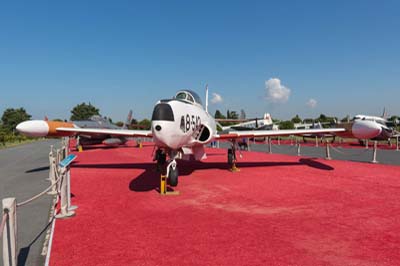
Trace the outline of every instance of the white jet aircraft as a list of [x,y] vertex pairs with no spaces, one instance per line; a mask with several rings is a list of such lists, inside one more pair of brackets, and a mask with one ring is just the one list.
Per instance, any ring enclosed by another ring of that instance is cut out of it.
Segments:
[[[171,99],[161,100],[157,102],[154,108],[151,121],[151,130],[102,129],[98,128],[77,128],[73,126],[62,124],[51,124],[51,121],[34,120],[22,122],[17,126],[17,130],[23,134],[30,136],[72,136],[78,134],[107,134],[113,136],[140,137],[152,137],[157,149],[155,153],[154,159],[159,167],[163,166],[165,170],[170,185],[175,187],[178,183],[178,174],[177,159],[191,159],[200,160],[206,157],[204,146],[209,143],[215,140],[226,140],[231,142],[231,149],[228,149],[228,164],[233,165],[236,160],[236,154],[237,140],[253,137],[281,136],[324,133],[336,133],[345,132],[344,128],[311,129],[303,130],[265,130],[231,131],[221,134],[217,132],[215,119],[208,112],[208,98],[206,95],[206,108],[203,108],[200,97],[195,92],[188,90],[182,90],[177,92],[176,96]],[[365,133],[376,134],[376,128],[367,128]]]
[[237,130],[277,130],[279,129],[278,125],[273,123],[271,116],[269,113],[265,113],[263,117],[264,118],[246,119],[216,119],[217,122],[241,122],[236,124],[227,126],[220,126],[222,130],[222,131]]

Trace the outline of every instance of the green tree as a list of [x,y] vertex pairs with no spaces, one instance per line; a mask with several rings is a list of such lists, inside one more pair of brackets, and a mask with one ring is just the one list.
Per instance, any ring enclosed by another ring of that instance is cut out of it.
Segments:
[[96,115],[100,115],[99,110],[98,108],[97,108],[90,104],[92,103],[87,104],[85,103],[81,103],[74,107],[71,111],[72,115],[71,114],[70,120],[75,121],[84,120],[88,120],[91,116]]
[[315,120],[311,118],[305,118],[304,120],[303,118],[303,123],[307,123],[311,124],[314,123]]
[[31,115],[28,114],[25,109],[21,107],[17,109],[11,108],[6,109],[3,114],[2,119],[2,126],[4,130],[8,133],[13,133],[15,128],[19,123],[30,119]]
[[348,114],[347,116],[340,120],[340,121],[345,123],[346,122],[350,122],[350,117]]
[[300,115],[296,114],[297,115],[290,120],[294,123],[301,123],[302,121],[302,119],[298,116]]
[[3,126],[4,125],[0,125],[0,144],[4,146],[6,141],[7,135],[7,133]]
[[238,119],[239,116],[238,115],[236,112],[237,111],[231,111],[227,110],[227,119]]
[[283,121],[279,123],[279,129],[294,129],[294,123],[291,121]]
[[395,115],[391,116],[389,119],[388,117],[388,121],[397,122],[395,121],[399,120],[400,117]]
[[214,117],[216,119],[224,119],[227,118],[223,115],[222,114],[219,110],[216,110]]
[[149,130],[151,127],[151,121],[147,119],[144,119],[140,121],[139,124],[142,129]]
[[121,127],[124,125],[124,122],[120,121],[117,121],[115,124],[116,126]]
[[327,122],[327,116],[323,114],[319,114],[321,115],[315,120],[318,122]]

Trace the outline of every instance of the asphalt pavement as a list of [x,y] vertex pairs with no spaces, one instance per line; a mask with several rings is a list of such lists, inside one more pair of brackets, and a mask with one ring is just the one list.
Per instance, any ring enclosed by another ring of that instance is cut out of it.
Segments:
[[[373,150],[372,146],[367,149],[363,147],[351,148],[338,146],[340,147],[329,147],[330,155],[333,160],[342,160],[369,163],[373,161]],[[377,163],[393,165],[400,165],[400,151],[384,149],[377,148],[376,159]],[[325,145],[317,147],[316,146],[304,145],[300,144],[300,155],[309,157],[326,158],[326,149]],[[272,144],[271,149],[272,153],[292,155],[297,155],[298,149],[296,145],[291,145],[283,144],[285,145]],[[252,143],[251,141],[249,146],[251,151],[265,152],[269,152],[268,144],[264,143]],[[230,147],[230,144],[226,142],[220,142],[220,148],[226,148]]]
[[[30,198],[46,189],[51,184],[48,180],[49,168],[49,160],[48,155],[50,151],[50,145],[60,146],[60,140],[44,140],[0,150],[0,200],[10,197],[15,197],[18,203]],[[24,206],[17,208],[17,246],[18,265],[44,265],[45,257],[42,253],[46,232],[49,227],[49,215],[54,196],[45,195]],[[2,257],[0,255],[0,265],[2,265]],[[2,255],[2,249],[1,247],[0,254]]]

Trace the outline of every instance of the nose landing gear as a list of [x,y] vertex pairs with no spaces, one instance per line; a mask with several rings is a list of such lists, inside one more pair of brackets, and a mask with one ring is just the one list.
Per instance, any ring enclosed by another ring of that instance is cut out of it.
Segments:
[[166,167],[165,168],[166,159],[166,155],[165,151],[161,149],[157,149],[154,157],[154,161],[157,161],[157,172],[161,172],[160,179],[160,194],[165,195],[177,195],[180,193],[177,191],[173,191],[172,188],[167,187],[167,184],[172,187],[176,187],[178,184],[178,178],[179,174],[177,166],[176,158],[178,153],[174,151],[169,151],[169,155],[170,159]]

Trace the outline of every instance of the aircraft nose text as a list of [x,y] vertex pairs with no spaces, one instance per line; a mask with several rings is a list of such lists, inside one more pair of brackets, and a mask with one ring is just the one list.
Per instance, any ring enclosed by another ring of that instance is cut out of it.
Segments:
[[19,132],[24,135],[32,137],[42,137],[47,136],[47,135],[49,131],[49,127],[46,121],[38,120],[29,120],[31,121],[27,121],[19,123],[16,128],[18,132]]

